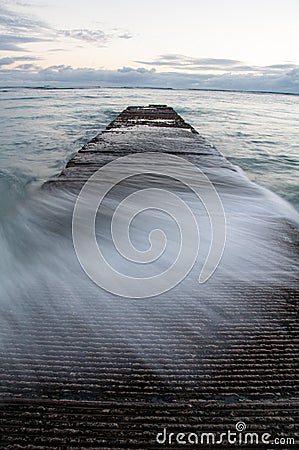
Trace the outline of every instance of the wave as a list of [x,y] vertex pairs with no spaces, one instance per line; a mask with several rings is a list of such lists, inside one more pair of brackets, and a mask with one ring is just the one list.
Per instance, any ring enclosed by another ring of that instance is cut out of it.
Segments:
[[[93,285],[82,270],[76,258],[73,246],[71,230],[72,226],[72,217],[76,196],[66,192],[26,191],[17,178],[2,171],[0,179],[1,197],[0,243],[2,251],[0,259],[1,273],[1,302],[15,303],[17,298],[22,303],[24,297],[31,296],[32,283],[49,292],[57,292],[57,287],[69,291],[69,301],[78,300],[76,293],[79,285],[88,291]],[[217,288],[218,279],[222,277],[231,282],[243,280],[254,284],[259,283],[262,277],[273,283],[277,282],[277,275],[287,273],[289,267],[294,266],[293,255],[288,246],[293,238],[292,228],[299,227],[299,216],[296,210],[284,200],[267,190],[247,181],[244,176],[244,184],[234,193],[222,186],[220,194],[224,207],[227,223],[227,241],[223,257],[215,276],[209,282]],[[197,263],[199,267],[203,262],[204,253],[208,251],[211,234],[208,218],[203,212],[203,208],[195,204],[192,195],[184,192],[183,196],[190,205],[199,223],[202,255]],[[133,236],[136,242],[143,242],[151,229],[157,225],[151,214],[140,219],[134,229]],[[113,245],[109,236],[109,229],[101,224],[97,232],[97,237],[105,243],[107,255],[117,259],[113,262],[126,270],[127,263],[110,251]],[[164,253],[168,259],[177,246],[177,235],[168,224],[165,232],[171,249],[170,253]],[[116,199],[108,199],[103,212],[105,220],[111,220]],[[158,270],[173,262],[166,259],[158,261]],[[144,270],[137,266],[136,276],[142,276]],[[101,292],[101,299],[107,298],[105,293]],[[215,173],[210,176],[215,178]]]

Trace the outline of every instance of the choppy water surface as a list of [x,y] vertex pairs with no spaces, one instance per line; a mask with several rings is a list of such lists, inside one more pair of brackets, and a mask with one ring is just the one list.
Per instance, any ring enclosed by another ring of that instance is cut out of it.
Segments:
[[33,180],[42,181],[58,174],[72,154],[102,129],[121,111],[128,105],[145,105],[151,103],[159,103],[171,105],[190,123],[222,151],[235,164],[239,165],[251,179],[269,188],[289,201],[298,209],[299,205],[298,171],[299,157],[299,97],[286,95],[216,92],[131,89],[85,89],[63,90],[28,89],[3,89],[0,93],[1,102],[0,121],[0,165],[2,181],[1,186],[5,189],[6,179],[9,184],[24,185]]

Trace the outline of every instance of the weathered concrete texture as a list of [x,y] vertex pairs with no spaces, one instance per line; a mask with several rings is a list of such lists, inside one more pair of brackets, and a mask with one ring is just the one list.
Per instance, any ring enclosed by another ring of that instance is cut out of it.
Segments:
[[[23,320],[18,322],[10,309],[3,312],[7,324],[2,328],[5,350],[1,351],[0,391],[1,397],[0,447],[4,449],[84,448],[99,449],[129,449],[162,448],[155,441],[156,434],[167,426],[169,432],[218,432],[235,431],[235,424],[241,420],[247,424],[247,431],[271,433],[273,438],[278,436],[295,437],[298,423],[297,379],[298,375],[298,329],[297,316],[298,294],[298,232],[273,217],[262,216],[261,221],[265,234],[261,243],[261,258],[268,239],[272,239],[281,254],[290,264],[282,269],[270,260],[252,277],[247,273],[243,279],[238,272],[229,276],[219,268],[212,280],[199,288],[196,280],[186,280],[174,290],[155,298],[142,300],[121,299],[103,292],[96,285],[86,291],[83,281],[77,282],[74,275],[75,299],[60,286],[49,291],[37,283],[33,286],[31,295],[22,300]],[[214,148],[188,125],[170,108],[153,106],[145,108],[128,108],[99,135],[89,143],[72,159],[59,177],[46,184],[47,189],[71,190],[77,192],[90,175],[100,167],[117,157],[133,152],[160,151],[179,154],[196,164],[209,174],[222,196],[224,203],[240,198],[240,211],[251,198],[254,203],[263,200],[262,193],[252,185]],[[255,250],[254,235],[259,216],[242,216],[240,221],[252,220],[250,240],[244,243],[244,260]],[[228,237],[228,251],[239,244],[234,234]],[[197,448],[197,445],[172,445],[165,448]],[[235,448],[274,448],[262,444]],[[217,448],[205,443],[201,448]],[[218,448],[233,448],[224,443]],[[286,445],[278,448],[296,448]]]
[[233,166],[205,139],[198,134],[196,130],[184,121],[172,108],[164,106],[151,106],[147,107],[129,107],[124,111],[101,133],[84,146],[75,157],[70,160],[65,169],[59,177],[46,183],[45,188],[59,187],[62,189],[78,191],[92,174],[101,167],[119,157],[140,152],[162,152],[182,156],[201,167],[226,167],[233,170]]
[[188,124],[171,108],[164,105],[150,105],[147,107],[129,107],[120,114],[111,124],[107,126],[107,130],[124,127],[139,125],[143,125],[163,127],[168,127],[188,129],[194,133],[198,133],[192,126]]

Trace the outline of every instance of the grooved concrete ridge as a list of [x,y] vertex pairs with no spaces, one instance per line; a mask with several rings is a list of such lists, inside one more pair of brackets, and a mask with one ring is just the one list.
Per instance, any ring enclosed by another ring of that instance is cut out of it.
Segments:
[[[199,287],[195,275],[173,290],[158,297],[143,300],[121,299],[105,292],[88,282],[73,280],[75,290],[71,292],[60,284],[49,287],[32,281],[30,295],[18,300],[22,307],[22,320],[18,320],[10,305],[2,306],[0,389],[0,449],[88,449],[221,448],[295,448],[295,446],[216,444],[186,445],[175,443],[159,445],[155,436],[166,427],[169,433],[236,431],[235,424],[243,420],[249,432],[270,433],[272,437],[297,437],[298,413],[297,385],[298,377],[298,324],[297,319],[298,287],[298,231],[264,210],[239,216],[235,208],[230,212],[228,204],[235,202],[240,211],[251,201],[259,205],[267,201],[267,196],[248,180],[171,108],[161,105],[151,105],[147,107],[128,107],[101,133],[84,146],[69,162],[60,176],[46,183],[42,193],[70,192],[77,193],[93,172],[117,157],[135,152],[152,151],[179,155],[200,167],[211,179],[228,209],[228,227],[232,224],[234,232],[228,235],[227,254],[222,266],[235,269],[234,251],[238,251],[240,272],[227,274],[221,265],[211,280]],[[254,240],[255,232],[268,262],[249,273],[242,269],[242,261],[257,251]],[[252,233],[247,243],[234,226],[237,214],[240,227],[247,221]],[[267,257],[272,244],[281,256],[281,264]]]

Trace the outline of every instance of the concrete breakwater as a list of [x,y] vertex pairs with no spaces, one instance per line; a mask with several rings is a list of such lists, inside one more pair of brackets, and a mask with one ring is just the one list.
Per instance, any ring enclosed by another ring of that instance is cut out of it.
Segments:
[[[297,348],[298,256],[298,231],[287,222],[287,206],[280,206],[269,193],[248,181],[246,177],[178,115],[173,109],[162,105],[151,105],[147,107],[128,107],[100,134],[82,148],[69,162],[61,175],[45,184],[42,192],[55,197],[57,192],[66,192],[75,198],[87,180],[100,168],[120,157],[136,153],[151,153],[153,161],[156,154],[176,155],[200,168],[213,183],[222,201],[227,221],[227,239],[223,257],[213,277],[206,284],[198,285],[196,269],[174,289],[155,297],[143,299],[121,298],[102,290],[91,282],[80,269],[71,277],[62,279],[65,289],[57,284],[60,265],[55,266],[57,278],[45,285],[38,280],[31,284],[20,300],[23,314],[21,318],[13,314],[13,307],[7,303],[1,307],[3,315],[0,382],[1,448],[77,448],[122,449],[160,448],[162,443],[178,449],[189,436],[177,437],[178,433],[193,433],[192,439],[182,446],[196,447],[195,433],[209,433],[215,434],[201,444],[205,448],[214,448],[220,433],[230,430],[240,434],[243,430],[257,434],[260,440],[265,432],[272,436],[264,437],[270,443],[252,441],[258,447],[271,448],[275,438],[295,438],[298,404],[296,399],[298,358]],[[112,204],[141,187],[159,186],[157,178],[147,175],[126,184],[110,196]],[[209,227],[208,220],[200,227],[204,251]],[[162,186],[173,186],[175,191],[186,191],[167,177]],[[229,448],[233,443],[221,442],[221,448]],[[198,212],[199,219],[205,214],[201,208]]]

